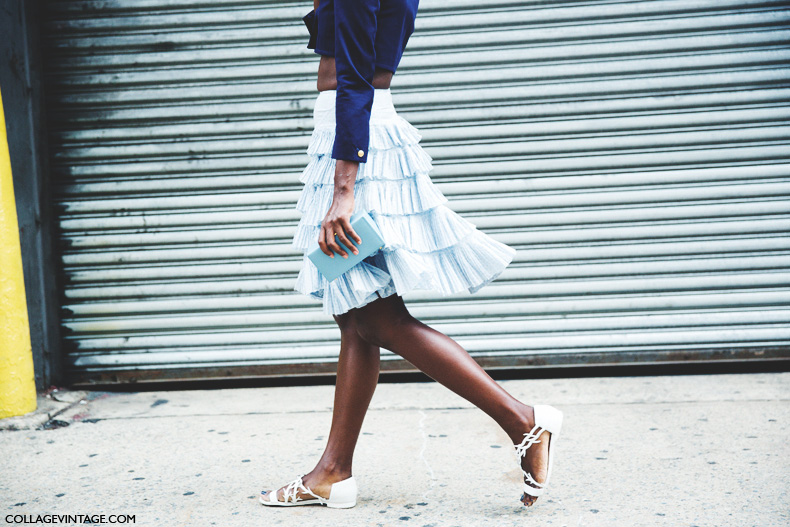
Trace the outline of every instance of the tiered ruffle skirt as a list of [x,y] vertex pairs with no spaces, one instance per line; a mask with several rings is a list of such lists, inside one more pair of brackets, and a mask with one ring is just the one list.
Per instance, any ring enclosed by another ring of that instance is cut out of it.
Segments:
[[365,259],[331,282],[324,277],[306,254],[308,247],[318,239],[321,224],[332,202],[336,161],[331,158],[335,129],[334,107],[336,92],[332,90],[320,92],[314,110],[315,127],[307,150],[310,160],[300,177],[303,187],[296,208],[302,215],[292,242],[293,247],[305,255],[294,289],[323,302],[323,313],[341,314],[381,298],[418,289],[434,290],[445,296],[465,291],[474,293],[498,277],[514,258],[516,250],[486,234],[447,206],[448,200],[430,179],[431,158],[419,144],[421,136],[417,129],[396,113],[389,89],[376,89],[371,113],[369,145],[367,163],[360,163],[354,190],[355,212],[368,211],[386,241],[384,247]]

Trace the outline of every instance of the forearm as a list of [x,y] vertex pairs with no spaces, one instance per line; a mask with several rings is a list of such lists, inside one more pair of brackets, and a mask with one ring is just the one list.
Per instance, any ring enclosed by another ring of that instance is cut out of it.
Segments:
[[343,160],[340,159],[336,161],[336,167],[334,179],[334,192],[333,199],[337,199],[348,196],[353,197],[356,178],[358,172],[359,162]]
[[317,9],[319,5],[320,1],[321,0],[313,0],[314,9]]
[[[355,209],[354,196],[355,181],[359,163],[351,161],[337,160],[334,180],[335,182],[333,200],[321,225],[318,242],[319,246],[323,252],[333,258],[335,253],[339,254],[344,258],[348,258],[348,252],[340,247],[334,237],[346,247],[350,248],[353,254],[358,254],[358,250],[354,245],[361,244],[361,239],[350,224],[350,219]],[[354,239],[355,244],[349,240]]]

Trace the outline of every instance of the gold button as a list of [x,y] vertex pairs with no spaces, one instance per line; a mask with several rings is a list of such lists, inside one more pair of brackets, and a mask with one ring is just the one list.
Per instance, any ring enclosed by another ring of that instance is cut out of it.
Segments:
[[360,157],[360,158],[364,157],[364,151],[360,149],[357,153],[358,157]]

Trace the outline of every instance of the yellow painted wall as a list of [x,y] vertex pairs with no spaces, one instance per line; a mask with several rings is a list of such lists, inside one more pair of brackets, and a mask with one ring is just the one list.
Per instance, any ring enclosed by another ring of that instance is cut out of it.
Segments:
[[24,285],[18,226],[13,187],[12,176],[1,92],[0,95],[0,418],[26,414],[36,409],[36,396],[33,363]]

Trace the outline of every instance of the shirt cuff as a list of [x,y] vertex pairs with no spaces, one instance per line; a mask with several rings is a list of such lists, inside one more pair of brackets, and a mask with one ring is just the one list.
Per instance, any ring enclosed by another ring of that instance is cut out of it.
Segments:
[[360,91],[347,89],[340,84],[336,95],[335,120],[335,135],[331,158],[366,163],[368,155],[372,101],[374,96],[373,89]]
[[364,139],[351,137],[340,132],[336,134],[331,156],[333,159],[340,160],[354,161],[362,163],[366,163],[368,154],[367,148],[368,140],[366,136]]
[[314,10],[312,10],[307,14],[302,19],[306,26],[309,32],[310,36],[309,41],[307,47],[309,49],[315,49],[316,45],[317,37],[317,18]]

